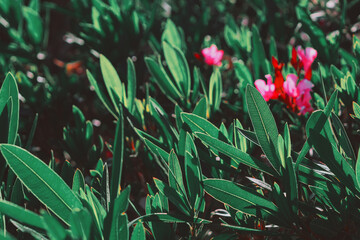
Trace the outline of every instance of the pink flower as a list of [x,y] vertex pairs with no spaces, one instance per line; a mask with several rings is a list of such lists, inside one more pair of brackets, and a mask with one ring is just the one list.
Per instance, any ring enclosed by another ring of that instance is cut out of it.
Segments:
[[297,89],[299,93],[299,95],[304,94],[311,91],[311,90],[314,86],[309,80],[305,79],[301,80],[297,86]]
[[300,114],[304,114],[308,112],[312,112],[313,110],[310,103],[311,97],[310,92],[314,85],[308,80],[306,79],[302,79],[297,86],[298,91],[299,93],[299,97],[296,98],[296,103],[298,108],[300,112]]
[[304,67],[305,72],[308,72],[312,64],[317,56],[317,52],[314,48],[308,47],[305,50],[305,51],[300,47],[302,46],[297,46],[297,51],[299,58],[302,62]]
[[216,45],[213,44],[208,48],[203,49],[201,52],[203,56],[204,60],[206,64],[211,65],[221,66],[221,61],[223,57],[224,51],[222,50],[218,50],[216,46]]
[[286,78],[286,80],[283,85],[284,90],[287,95],[293,98],[296,98],[299,94],[298,88],[297,87],[297,83],[298,77],[294,74],[288,74]]
[[299,111],[300,114],[304,114],[308,112],[312,112],[313,110],[310,103],[311,97],[310,92],[314,85],[308,80],[306,79],[301,80],[297,85],[297,83],[298,77],[294,74],[288,74],[284,83],[283,86],[285,93],[291,98],[287,101],[294,110],[295,106]]
[[254,83],[257,89],[261,94],[264,97],[265,101],[270,101],[268,100],[276,98],[275,91],[275,84],[273,84],[271,75],[269,74],[267,75],[265,75],[265,76],[267,80],[267,85],[264,80],[260,79],[256,80]]
[[310,91],[306,91],[305,93],[301,95],[296,99],[296,103],[299,110],[299,114],[305,114],[313,111],[313,109],[310,103],[311,98]]

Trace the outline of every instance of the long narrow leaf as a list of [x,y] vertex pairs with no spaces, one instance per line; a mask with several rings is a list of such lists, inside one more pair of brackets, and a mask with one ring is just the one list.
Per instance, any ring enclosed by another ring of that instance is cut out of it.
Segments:
[[1,152],[10,167],[17,176],[22,182],[45,206],[51,210],[61,219],[66,223],[69,223],[70,216],[73,209],[83,207],[80,201],[63,180],[58,175],[39,159],[25,150],[20,148],[20,147],[8,144],[1,144],[0,147]]

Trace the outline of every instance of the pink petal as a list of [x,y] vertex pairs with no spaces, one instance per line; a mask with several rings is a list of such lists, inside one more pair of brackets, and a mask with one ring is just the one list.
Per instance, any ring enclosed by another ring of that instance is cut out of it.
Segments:
[[313,62],[317,56],[317,52],[314,48],[308,47],[305,50],[305,54],[307,58]]
[[313,110],[313,109],[310,102],[311,102],[311,97],[310,92],[305,92],[305,93],[301,95],[296,99],[296,103],[298,108],[300,112],[300,114],[306,114],[308,112],[312,112]]
[[254,84],[257,89],[261,94],[262,95],[264,96],[265,95],[266,87],[267,86],[264,80],[260,79],[259,79],[255,81]]
[[218,50],[216,46],[216,45],[213,44],[208,48],[203,49],[201,52],[204,58],[205,63],[206,63],[209,65],[215,65],[219,66],[221,65],[221,61],[223,57],[224,51],[222,50]]
[[265,76],[266,80],[267,78],[267,85],[269,85],[273,83],[272,78],[273,77],[269,74],[268,74],[266,75]]
[[305,72],[307,72],[310,68],[312,64],[317,56],[317,52],[315,49],[308,47],[305,50],[305,51],[300,47],[302,46],[297,46],[297,52],[299,57],[303,64]]
[[283,85],[283,87],[286,93],[291,97],[295,98],[297,97],[299,93],[298,92],[298,88],[297,90],[296,85],[298,77],[294,74],[288,74],[286,78],[286,80]]
[[298,89],[299,94],[305,94],[306,92],[310,92],[311,90],[314,86],[309,80],[305,79],[304,79],[302,80],[301,80],[297,86],[297,91]]
[[266,101],[268,101],[272,98],[275,91],[275,86],[272,82],[272,80],[271,75],[266,75],[267,81],[268,84],[266,84],[264,80],[260,79],[256,80],[254,83],[257,89]]

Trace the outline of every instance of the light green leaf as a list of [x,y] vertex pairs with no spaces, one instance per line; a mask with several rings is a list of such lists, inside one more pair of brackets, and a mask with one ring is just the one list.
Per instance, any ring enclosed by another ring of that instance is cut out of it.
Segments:
[[80,188],[85,189],[85,182],[84,177],[80,169],[76,169],[73,179],[72,190],[76,192],[79,191]]
[[62,179],[42,161],[30,153],[20,147],[8,144],[1,144],[0,149],[9,166],[22,182],[39,200],[41,202],[63,221],[68,224],[71,213],[73,209],[83,207],[80,201]]
[[181,167],[178,159],[174,151],[175,150],[171,150],[168,162],[169,162],[169,174],[168,172],[169,183],[170,187],[171,187],[176,190],[182,195],[185,197],[186,197],[186,193],[183,179],[182,174]]
[[202,174],[201,167],[196,147],[190,134],[188,132],[186,136],[185,151],[185,155],[184,164],[187,187],[189,193],[189,197],[190,203],[193,208],[195,208],[196,199],[198,198],[202,198],[203,196],[202,179]]
[[146,240],[146,235],[145,231],[146,231],[144,226],[142,222],[138,222],[135,227],[133,231],[131,236],[131,240]]
[[7,143],[14,144],[15,142],[18,130],[19,120],[19,100],[18,96],[19,94],[18,89],[15,78],[14,77],[11,73],[8,73],[2,85],[0,92],[0,111],[4,111],[3,110],[10,99],[11,112],[10,113],[8,135]]
[[151,58],[147,57],[145,57],[145,62],[147,67],[151,74],[155,79],[162,92],[175,103],[183,98],[183,95],[179,92],[180,89],[175,86],[163,68]]
[[37,12],[33,9],[29,7],[23,6],[23,14],[25,19],[27,23],[27,31],[30,37],[34,44],[40,44],[43,38],[43,23],[41,17],[38,12]]
[[191,82],[190,72],[188,64],[182,51],[174,46],[172,46],[166,42],[162,42],[163,46],[166,63],[168,64],[168,66],[177,86],[181,91],[186,99],[187,98],[188,98],[190,94]]
[[182,47],[182,44],[181,37],[178,31],[176,26],[173,22],[172,20],[168,19],[166,22],[165,29],[162,35],[161,40],[163,42],[165,41],[181,50]]
[[111,63],[104,55],[100,55],[100,65],[102,74],[104,79],[105,85],[113,105],[117,112],[119,111],[119,104],[124,103],[123,99],[127,96],[122,96],[123,91],[122,88],[122,83],[115,69]]
[[256,135],[261,147],[268,158],[270,162],[276,171],[279,172],[280,168],[280,162],[276,149],[277,139],[279,134],[276,123],[272,114],[264,99],[255,87],[248,85],[246,91],[246,102],[248,107],[249,113]]
[[99,98],[108,111],[116,118],[118,118],[117,114],[116,113],[117,110],[114,107],[110,102],[108,98],[100,88],[96,81],[90,72],[87,69],[87,75],[90,82]]
[[133,113],[134,111],[135,104],[136,90],[136,74],[135,67],[133,61],[129,58],[128,57],[127,64],[127,76],[128,80],[127,93],[128,97],[127,106],[130,113]]

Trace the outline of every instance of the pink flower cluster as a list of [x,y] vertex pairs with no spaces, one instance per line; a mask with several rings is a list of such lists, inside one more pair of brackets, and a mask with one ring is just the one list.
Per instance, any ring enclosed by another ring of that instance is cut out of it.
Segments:
[[[283,65],[279,64],[275,58],[273,58],[273,65],[276,70],[276,74],[275,84],[273,83],[271,75],[266,75],[267,83],[261,79],[256,80],[254,84],[266,101],[273,99],[278,99],[286,103],[288,107],[294,111],[298,111],[301,114],[305,114],[313,111],[310,101],[311,101],[311,95],[310,93],[314,85],[310,81],[312,73],[311,66],[317,56],[317,51],[314,49],[309,47],[304,50],[298,45],[297,50],[293,49],[291,63],[297,72],[297,75],[293,74],[288,74],[286,77],[286,81],[283,81],[281,70]],[[302,67],[304,71],[304,78],[298,82]],[[274,86],[282,86],[278,89]]]

